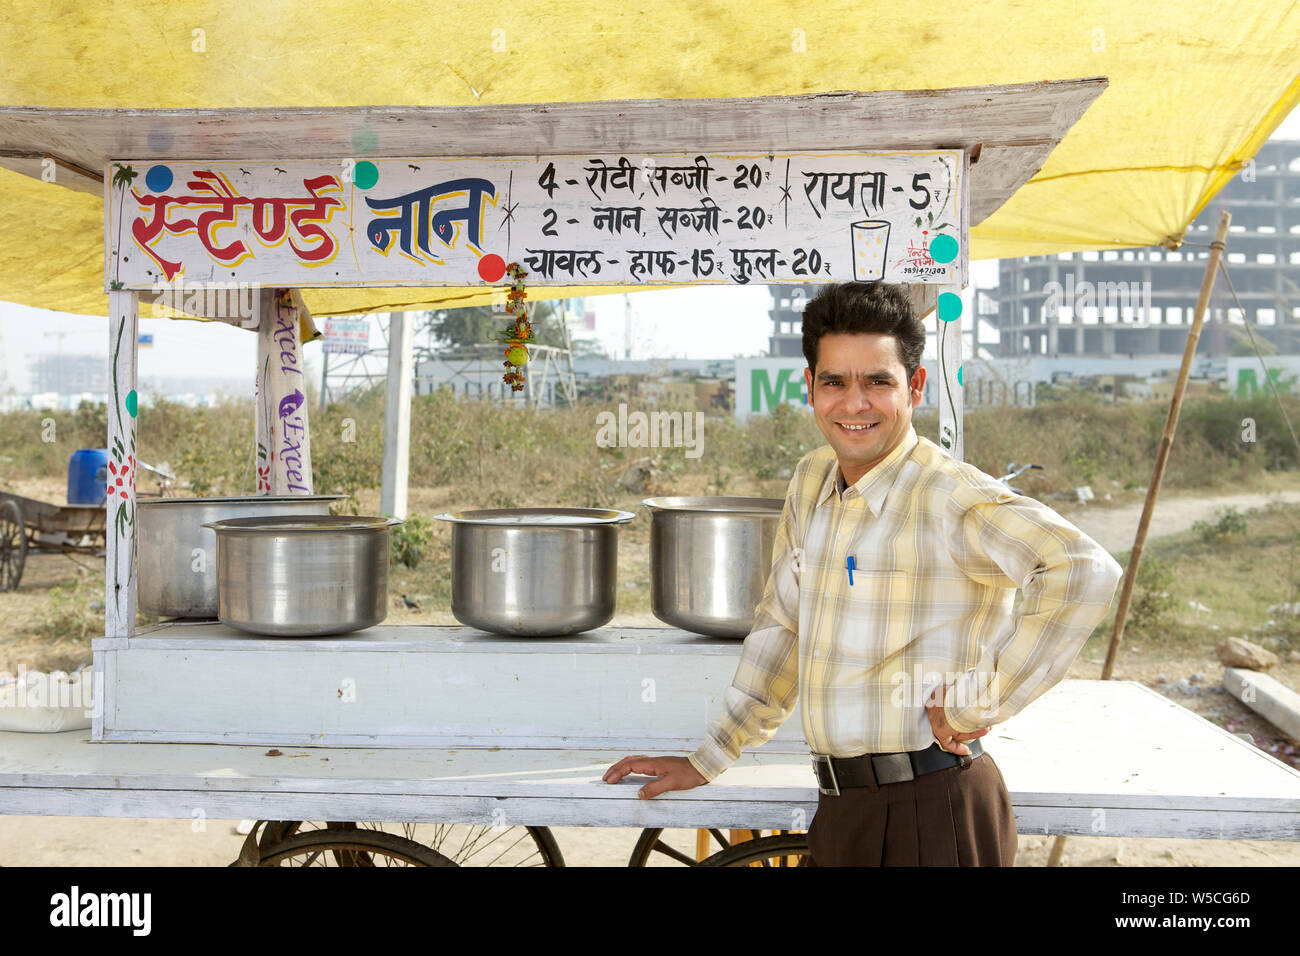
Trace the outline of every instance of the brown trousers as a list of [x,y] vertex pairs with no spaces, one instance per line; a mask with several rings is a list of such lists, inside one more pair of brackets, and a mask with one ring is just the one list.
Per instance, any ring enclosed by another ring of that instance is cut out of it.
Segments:
[[913,780],[884,785],[873,793],[869,787],[844,788],[839,796],[820,794],[817,812],[808,831],[809,866],[1013,866],[1018,842],[1010,797],[999,769],[987,751],[964,769],[955,767],[922,775]]

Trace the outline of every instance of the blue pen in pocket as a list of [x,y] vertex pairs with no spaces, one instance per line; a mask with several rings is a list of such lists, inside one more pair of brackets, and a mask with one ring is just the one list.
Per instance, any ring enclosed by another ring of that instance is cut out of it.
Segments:
[[853,572],[855,568],[855,560],[853,555],[847,556],[846,567],[847,567],[849,584],[851,587],[853,584]]

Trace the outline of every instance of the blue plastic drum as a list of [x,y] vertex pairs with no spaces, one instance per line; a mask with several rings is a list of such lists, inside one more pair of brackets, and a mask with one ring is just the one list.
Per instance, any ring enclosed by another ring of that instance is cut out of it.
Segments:
[[67,499],[69,505],[79,505],[102,506],[106,504],[106,493],[108,449],[80,449],[73,453],[69,462]]

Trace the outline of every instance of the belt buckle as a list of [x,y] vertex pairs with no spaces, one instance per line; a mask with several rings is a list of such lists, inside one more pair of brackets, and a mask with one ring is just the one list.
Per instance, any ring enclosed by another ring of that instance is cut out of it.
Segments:
[[874,775],[879,785],[909,781],[915,779],[916,774],[910,756],[907,752],[875,755],[871,758]]
[[[815,776],[817,780],[819,792],[826,795],[840,796],[841,792],[835,772],[832,758],[828,756],[812,754]],[[822,776],[818,769],[824,766],[829,776],[832,789],[828,789],[822,786]]]

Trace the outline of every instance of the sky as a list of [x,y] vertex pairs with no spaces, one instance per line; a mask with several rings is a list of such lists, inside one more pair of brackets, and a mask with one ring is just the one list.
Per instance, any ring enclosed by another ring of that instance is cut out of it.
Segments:
[[[771,297],[766,285],[749,287],[723,286],[652,291],[588,298],[585,308],[596,313],[596,332],[578,334],[598,337],[611,356],[624,357],[628,350],[627,303],[631,299],[631,357],[636,358],[727,358],[766,354],[771,325],[768,313]],[[256,350],[256,334],[220,323],[141,318],[140,333],[154,335],[154,346],[140,349],[138,371],[142,392],[149,391],[149,380],[164,377],[219,377],[246,380],[251,393]],[[0,366],[4,372],[0,392],[29,390],[27,367],[32,355],[43,352],[108,355],[106,318],[71,315],[0,302]],[[997,285],[997,260],[972,262],[971,281],[966,293],[966,315],[974,314],[970,299],[975,288]],[[1274,138],[1300,139],[1300,108],[1283,121]],[[319,373],[320,344],[306,347],[308,369]],[[372,329],[372,342],[378,345],[382,340],[377,330]]]

